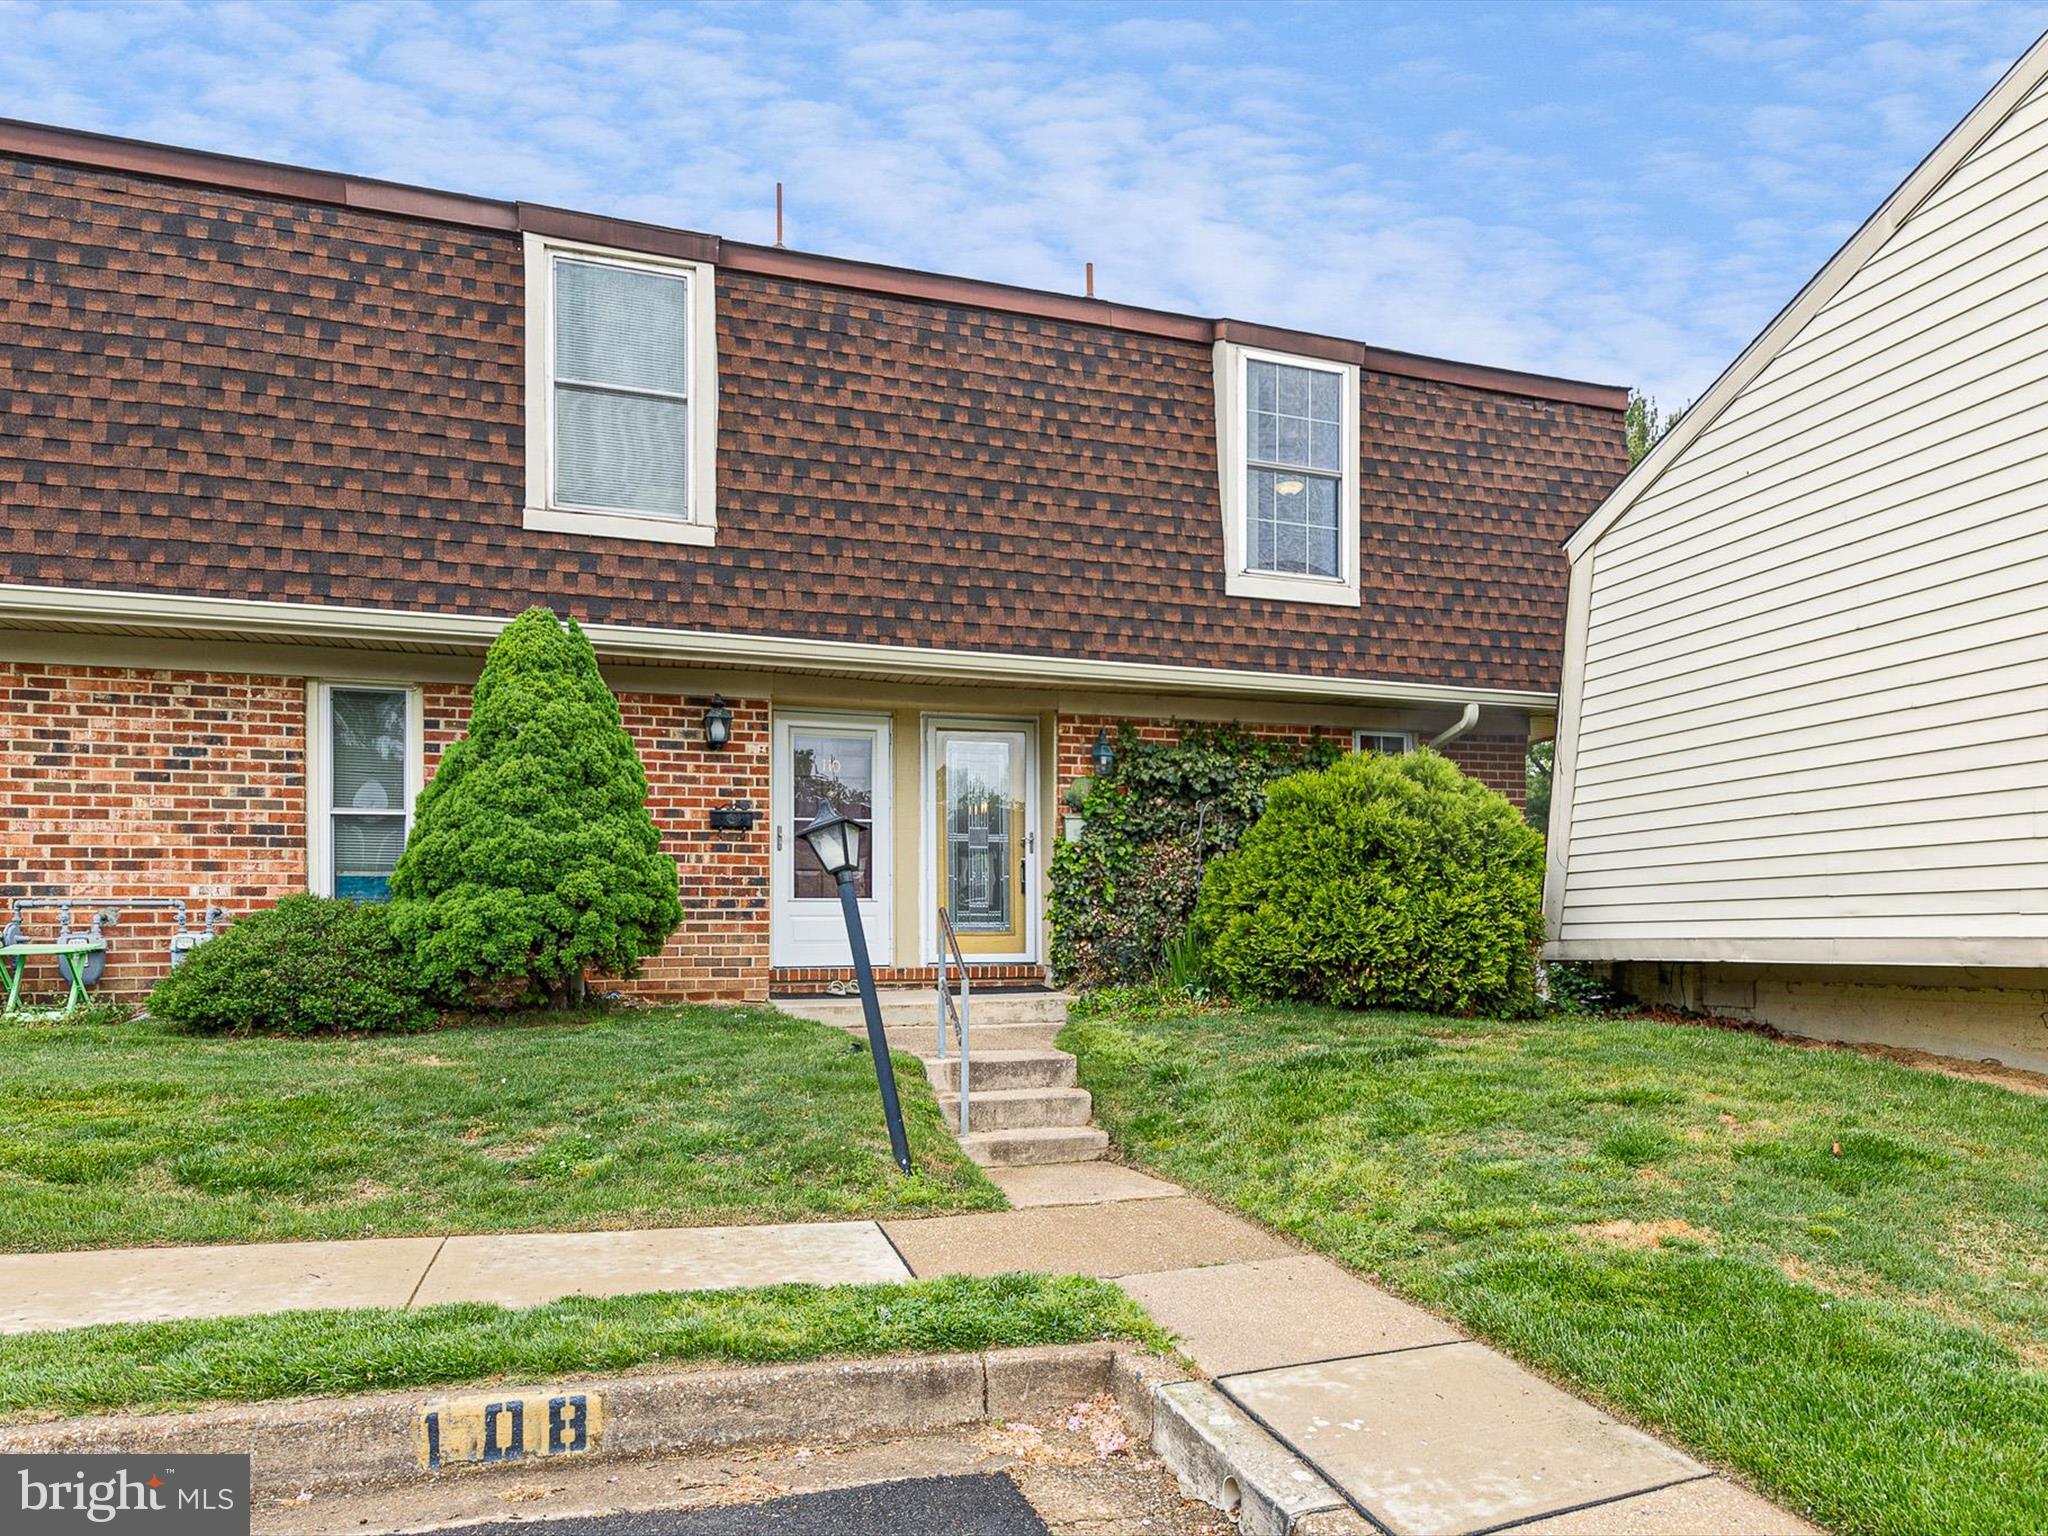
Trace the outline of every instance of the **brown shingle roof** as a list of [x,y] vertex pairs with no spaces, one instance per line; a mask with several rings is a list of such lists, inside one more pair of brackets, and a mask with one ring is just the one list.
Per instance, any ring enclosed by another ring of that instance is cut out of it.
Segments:
[[[1558,546],[1624,469],[1616,392],[1388,355],[1321,338],[1363,364],[1363,609],[1320,608],[1224,596],[1210,337],[1234,324],[1124,311],[1056,294],[1035,306],[964,301],[987,284],[886,293],[879,275],[825,280],[857,265],[721,246],[719,536],[708,550],[523,531],[523,266],[517,232],[450,215],[447,205],[349,207],[351,183],[245,191],[25,157],[0,163],[0,505],[0,576],[15,582],[508,615],[537,600],[604,622],[1533,689],[1555,687],[1565,568]],[[490,204],[547,222],[582,217]]]

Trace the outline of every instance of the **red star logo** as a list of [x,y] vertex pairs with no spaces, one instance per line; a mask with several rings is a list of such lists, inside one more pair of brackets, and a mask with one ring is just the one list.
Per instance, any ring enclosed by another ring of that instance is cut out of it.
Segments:
[[153,1474],[146,1486],[153,1488],[157,1488],[163,1486],[161,1480]]

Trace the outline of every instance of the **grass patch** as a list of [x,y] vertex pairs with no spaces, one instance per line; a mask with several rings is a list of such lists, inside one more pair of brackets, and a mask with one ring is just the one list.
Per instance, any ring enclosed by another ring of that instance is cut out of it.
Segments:
[[915,1062],[902,1058],[897,1073],[917,1174],[904,1179],[891,1162],[870,1060],[844,1032],[760,1007],[673,1007],[443,1029],[419,1035],[296,1040],[194,1038],[151,1023],[0,1023],[0,1250],[29,1251],[131,1245],[759,1222],[1000,1208],[1003,1197],[959,1151]]
[[1890,1535],[2048,1530],[2048,1106],[2034,1098],[1846,1053],[1792,1048],[1756,1035],[1630,1019],[1459,1020],[1299,1008],[1200,1014],[1129,1009],[1077,1020],[1065,1033],[1103,1124],[1144,1165],[1223,1199],[1454,1317],[1470,1329],[1752,1479],[1788,1504],[1840,1532]]
[[990,1278],[954,1277],[893,1284],[779,1287],[571,1299],[516,1311],[487,1304],[455,1304],[410,1311],[376,1309],[299,1312],[256,1317],[113,1325],[0,1338],[0,1416],[15,1420],[86,1412],[175,1410],[210,1403],[620,1371],[659,1364],[788,1362],[841,1356],[944,1352],[1115,1339],[1165,1348],[1167,1338],[1117,1286],[1086,1278],[1014,1274]]

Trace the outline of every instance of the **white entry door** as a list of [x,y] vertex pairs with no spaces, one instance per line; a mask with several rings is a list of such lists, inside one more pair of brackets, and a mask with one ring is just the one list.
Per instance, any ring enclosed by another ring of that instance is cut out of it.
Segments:
[[875,965],[892,963],[892,855],[890,721],[885,717],[820,715],[777,716],[773,732],[772,809],[772,962],[779,966],[843,966],[852,963],[836,879],[824,871],[799,835],[828,800],[841,814],[870,823],[856,885],[866,942]]

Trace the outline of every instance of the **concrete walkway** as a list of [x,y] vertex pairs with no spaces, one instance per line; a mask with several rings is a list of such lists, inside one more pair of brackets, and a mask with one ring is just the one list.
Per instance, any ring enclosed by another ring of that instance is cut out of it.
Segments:
[[405,1238],[120,1250],[0,1256],[0,1333],[18,1333],[114,1322],[135,1322],[325,1308],[418,1307],[465,1300],[526,1307],[572,1295],[616,1295],[660,1290],[721,1289],[803,1282],[822,1284],[901,1281],[911,1274],[876,1222],[605,1232]]
[[882,1224],[917,1276],[1038,1269],[1113,1277],[1165,1327],[1213,1381],[1172,1387],[1222,1438],[1271,1438],[1296,1458],[1286,1513],[1299,1520],[1353,1512],[1390,1536],[1467,1536],[1510,1529],[1520,1536],[1819,1536],[1814,1528],[1694,1460],[1568,1394],[1434,1316],[1164,1182],[1104,1163],[1005,1173],[1030,1174],[1029,1209]]
[[1164,1389],[1196,1432],[1278,1472],[1282,1521],[1329,1530],[1375,1528],[1392,1536],[1469,1536],[1508,1529],[1531,1536],[1650,1536],[1711,1531],[1736,1536],[1814,1536],[1814,1529],[1673,1449],[1562,1391],[1431,1315],[1167,1183],[1109,1163],[991,1169],[1014,1211],[902,1220],[655,1231],[422,1238],[0,1256],[0,1331],[21,1332],[99,1323],[330,1307],[412,1307],[469,1299],[523,1307],[570,1295],[738,1287],[797,1281],[836,1283],[1032,1270],[1112,1277],[1183,1341],[1181,1347],[1211,1378]]

